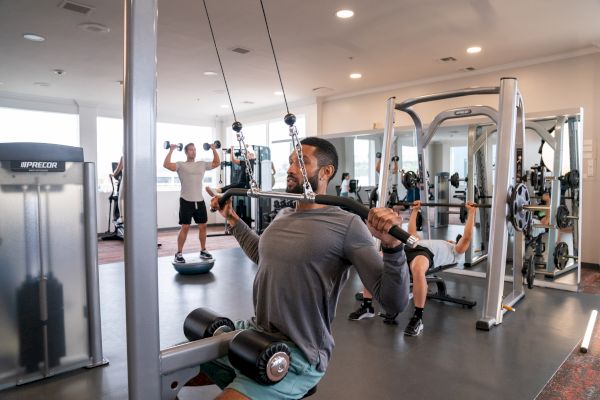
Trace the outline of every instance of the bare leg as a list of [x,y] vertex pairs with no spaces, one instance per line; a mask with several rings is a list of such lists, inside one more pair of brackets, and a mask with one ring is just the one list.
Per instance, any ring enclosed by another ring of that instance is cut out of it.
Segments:
[[215,398],[215,400],[251,400],[243,394],[232,389],[225,389],[222,393]]
[[207,229],[207,225],[208,224],[204,223],[202,224],[198,224],[199,234],[199,238],[201,246],[201,250],[206,250],[206,243]]
[[412,273],[413,283],[413,300],[415,307],[424,308],[427,296],[427,283],[425,274],[429,267],[429,260],[424,256],[417,256],[411,263],[410,268]]
[[366,287],[364,287],[362,292],[363,294],[363,298],[370,299],[372,299],[373,295],[372,297],[371,291],[370,293]]
[[178,243],[178,252],[182,252],[185,241],[186,241],[190,226],[189,224],[184,224],[186,225],[181,225],[181,228],[179,232],[177,241]]

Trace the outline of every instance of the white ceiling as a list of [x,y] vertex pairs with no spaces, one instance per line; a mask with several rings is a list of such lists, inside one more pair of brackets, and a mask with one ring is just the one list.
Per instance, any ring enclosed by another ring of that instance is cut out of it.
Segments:
[[[316,95],[336,95],[451,74],[470,66],[480,69],[600,46],[600,0],[452,0],[264,0],[288,98],[290,102],[303,101]],[[59,0],[0,0],[0,83],[0,96],[12,93],[70,99],[116,109],[121,108],[121,86],[117,83],[123,75],[123,0],[80,0],[95,9],[87,16],[58,8]],[[158,98],[159,116],[170,118],[211,118],[217,115],[229,115],[230,111],[220,107],[228,102],[221,76],[206,77],[201,72],[219,69],[201,0],[160,0],[158,26]],[[282,102],[282,97],[272,95],[279,87],[258,0],[207,0],[236,112],[272,107]],[[91,33],[77,27],[83,22],[97,22],[110,27],[110,33]],[[335,17],[335,10],[348,7],[356,12],[353,18],[344,21]],[[23,40],[22,33],[33,32],[47,37],[43,44]],[[469,56],[464,50],[471,45],[483,46],[483,53]],[[239,46],[250,49],[250,53],[241,55],[228,50]],[[356,70],[364,74],[361,80],[352,80],[347,76]],[[439,58],[454,56],[459,61],[443,64]],[[317,93],[312,91],[318,87],[329,87],[332,91]],[[58,68],[67,71],[62,77],[51,71]],[[47,82],[51,86],[37,87],[33,82]]]

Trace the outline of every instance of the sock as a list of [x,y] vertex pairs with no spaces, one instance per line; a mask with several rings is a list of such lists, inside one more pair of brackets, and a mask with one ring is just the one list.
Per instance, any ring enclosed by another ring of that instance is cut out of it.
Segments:
[[424,308],[415,307],[414,316],[420,318],[418,319],[422,319],[423,318],[423,314]]
[[372,308],[372,299],[370,298],[363,298],[363,303],[362,301],[363,308]]

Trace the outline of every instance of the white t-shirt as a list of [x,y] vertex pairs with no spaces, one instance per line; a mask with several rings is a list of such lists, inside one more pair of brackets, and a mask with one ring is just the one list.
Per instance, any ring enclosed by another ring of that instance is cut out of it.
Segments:
[[456,253],[455,248],[455,244],[448,242],[444,240],[420,240],[418,243],[419,246],[425,247],[431,251],[434,256],[433,263],[433,267],[443,266],[457,263],[462,261],[463,255]]
[[340,192],[343,193],[349,193],[350,187],[350,181],[346,179],[344,179],[341,184],[341,187]]
[[206,169],[209,170],[212,163],[207,161],[183,162],[176,162],[176,168],[181,184],[181,192],[180,197],[187,201],[194,202],[204,201],[202,191],[203,187],[202,183]]

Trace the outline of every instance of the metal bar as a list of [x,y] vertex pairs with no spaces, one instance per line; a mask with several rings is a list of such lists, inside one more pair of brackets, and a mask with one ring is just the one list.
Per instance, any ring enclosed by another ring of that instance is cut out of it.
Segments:
[[395,109],[403,111],[412,106],[421,103],[466,96],[475,95],[481,95],[500,94],[500,87],[477,87],[475,88],[469,88],[421,96],[411,99],[405,100],[404,102],[396,104]]
[[477,323],[477,328],[487,330],[502,322],[502,302],[507,249],[507,223],[506,219],[507,209],[508,188],[512,183],[512,178],[514,174],[514,146],[516,133],[517,81],[513,78],[503,78],[500,85],[498,133],[497,138],[496,175],[491,212],[492,225],[489,238],[487,284],[481,319]]
[[[558,117],[556,121],[554,132],[555,145],[554,154],[554,162],[552,168],[552,173],[556,178],[561,175],[562,167],[563,141],[563,127],[565,123],[565,117]],[[560,203],[560,181],[557,179],[553,179],[551,184],[550,201],[550,206],[552,210],[557,210]],[[548,254],[554,254],[554,252],[558,238],[558,230],[550,230],[548,234],[547,249]],[[551,273],[555,268],[552,258],[549,256],[546,264],[546,270]],[[549,217],[548,224],[552,225],[556,225],[556,213],[550,213]]]
[[196,366],[219,358],[227,354],[229,344],[234,337],[241,331],[236,329],[236,331],[224,333],[219,335],[173,346],[160,351],[160,370],[162,375],[169,374],[185,368]]
[[[421,206],[426,207],[453,207],[460,208],[465,207],[465,203],[450,203],[432,202],[426,203],[428,202],[424,203],[420,203]],[[491,204],[475,204],[474,207],[479,208],[491,208]],[[404,201],[401,201],[394,204],[395,205],[408,205],[409,207],[413,203]]]
[[85,257],[86,269],[86,277],[88,321],[88,328],[90,359],[90,368],[108,363],[103,357],[101,322],[100,302],[99,297],[99,278],[97,240],[96,200],[96,172],[94,163],[87,162],[83,164],[83,192],[84,214],[85,245],[86,253]]
[[386,103],[386,117],[382,145],[381,160],[378,186],[379,188],[378,207],[385,207],[388,197],[388,185],[390,173],[390,165],[389,160],[391,160],[391,144],[393,143],[394,131],[394,111],[395,97],[390,97]]
[[138,1],[125,0],[125,40],[124,121],[125,131],[124,146],[125,150],[124,167],[126,198],[125,205],[127,220],[125,227],[125,268],[127,347],[129,400],[159,400],[161,395],[158,289],[156,211],[156,91],[157,0]]
[[442,123],[447,120],[479,116],[486,116],[491,119],[496,124],[498,119],[498,114],[496,110],[488,106],[471,106],[469,107],[464,107],[447,110],[438,114],[427,128],[424,139],[424,147],[426,147],[432,138],[435,132]]

